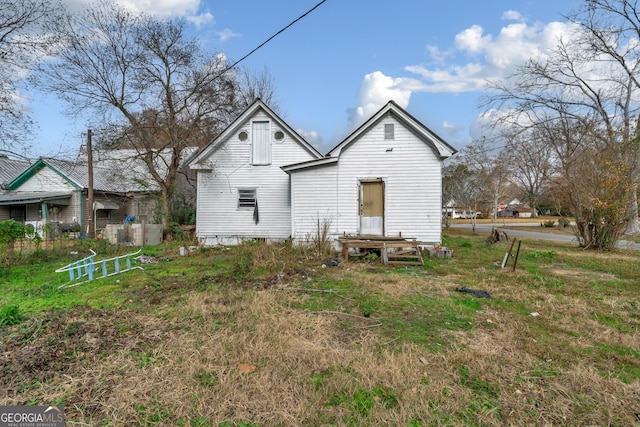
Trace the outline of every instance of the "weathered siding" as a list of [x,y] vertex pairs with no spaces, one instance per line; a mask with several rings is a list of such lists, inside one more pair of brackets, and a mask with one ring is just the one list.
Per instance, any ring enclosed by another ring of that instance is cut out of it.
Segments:
[[[347,149],[342,152],[338,163],[339,231],[355,234],[359,232],[359,180],[382,178],[385,183],[385,208],[384,231],[386,236],[396,236],[400,234],[428,242],[440,242],[441,236],[441,163],[434,150],[421,140],[412,132],[391,116],[387,116],[373,126]],[[384,126],[387,122],[394,124],[394,140],[384,140]]]
[[0,206],[0,221],[5,221],[10,219],[10,208],[9,208],[5,206]]
[[[225,141],[217,151],[213,152],[208,161],[213,167],[212,171],[198,171],[197,227],[196,232],[199,239],[206,245],[235,243],[244,239],[261,238],[272,240],[282,240],[291,236],[291,217],[289,176],[279,168],[280,166],[315,159],[311,154],[260,110]],[[251,120],[270,120],[271,156],[271,165],[251,165]],[[259,223],[254,222],[254,208],[239,208],[237,197],[238,188],[243,189],[255,188],[257,192]],[[286,137],[280,141],[275,141],[274,134],[277,131],[285,132]],[[238,135],[241,131],[245,131],[250,135],[246,141],[240,141]]]
[[297,243],[309,243],[318,237],[318,229],[322,229],[326,225],[330,234],[335,236],[338,232],[337,185],[337,169],[334,164],[310,170],[291,174],[293,192],[292,197],[292,236]]
[[76,189],[70,183],[50,168],[46,167],[37,172],[20,186],[20,192],[57,192],[70,191]]
[[[441,163],[436,152],[393,116],[388,115],[373,125],[356,140],[342,150],[337,164],[293,172],[294,187],[295,236],[299,239],[309,233],[314,233],[318,226],[308,220],[313,214],[327,210],[333,214],[332,230],[336,235],[349,234],[359,234],[359,184],[360,180],[382,179],[385,184],[384,196],[385,202],[384,235],[414,237],[424,242],[437,243],[441,241]],[[384,140],[384,124],[394,124],[394,140]],[[329,201],[320,196],[312,200],[303,196],[316,191],[321,195],[325,192]],[[335,200],[329,188],[332,181],[336,183]]]

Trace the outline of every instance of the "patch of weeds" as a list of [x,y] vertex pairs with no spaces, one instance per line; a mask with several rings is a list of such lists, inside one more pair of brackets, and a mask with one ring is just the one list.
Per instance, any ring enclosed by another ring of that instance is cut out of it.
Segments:
[[326,381],[333,373],[333,367],[331,366],[326,369],[319,371],[315,371],[311,373],[310,381],[314,386],[316,391],[324,386]]
[[521,255],[524,259],[529,260],[535,260],[537,261],[542,260],[546,260],[550,261],[554,260],[558,258],[558,253],[555,251],[529,251]]
[[533,275],[535,281],[541,285],[548,288],[559,289],[565,287],[565,282],[555,277],[545,275],[541,273],[537,272]]
[[596,348],[598,353],[601,358],[609,360],[614,359],[617,372],[615,376],[627,385],[640,380],[640,366],[637,361],[640,360],[640,351],[627,347],[619,345],[612,345],[601,343],[596,343]]
[[479,377],[471,376],[468,367],[464,366],[459,369],[459,374],[461,378],[460,383],[474,392],[474,397],[467,408],[476,413],[484,413],[497,410],[500,413],[499,400],[498,402],[499,394],[498,387],[488,381],[483,377]]
[[25,317],[22,313],[18,305],[11,304],[5,305],[0,308],[0,326],[10,326],[18,324],[25,320]]
[[398,404],[398,397],[397,393],[394,389],[382,386],[375,386],[371,390],[361,387],[351,390],[347,387],[343,387],[338,394],[331,397],[327,403],[328,406],[342,406],[349,410],[351,414],[343,416],[342,421],[349,425],[362,425],[362,418],[367,418],[376,404],[380,404],[386,408],[395,408]]
[[194,378],[197,382],[206,387],[212,387],[218,384],[218,380],[217,376],[215,372],[209,372],[203,371],[205,372],[198,372],[194,374]]
[[464,239],[459,239],[459,241],[458,246],[461,248],[472,248],[473,246],[472,242],[470,240]]
[[369,317],[378,310],[381,304],[379,297],[375,296],[363,296],[362,300],[360,303],[360,308],[361,312],[364,317]]
[[158,400],[158,396],[153,394],[152,400],[146,405],[139,404],[133,406],[134,410],[141,416],[141,425],[150,426],[160,422],[168,420],[172,414],[169,406],[162,405]]
[[259,427],[259,425],[255,423],[248,421],[241,421],[235,422],[229,421],[225,421],[218,424],[218,427]]
[[600,324],[614,328],[623,333],[635,333],[636,329],[624,323],[622,318],[618,316],[613,316],[602,314],[597,314],[592,317]]
[[482,307],[482,303],[478,300],[467,298],[440,299],[431,297],[412,296],[389,302],[384,308],[386,316],[383,328],[386,334],[393,338],[408,342],[424,345],[433,351],[440,351],[445,349],[449,339],[445,331],[469,330],[474,327],[470,316]]
[[313,288],[327,292],[309,292],[299,308],[305,310],[315,311],[328,310],[337,310],[344,305],[346,296],[352,297],[354,293],[353,285],[349,279],[344,279],[340,280],[319,280],[313,284]]
[[433,260],[433,258],[426,256],[424,256],[423,259],[423,267],[426,269],[433,269],[436,264]]
[[194,427],[212,427],[212,424],[207,421],[206,417],[195,417],[190,419],[189,426]]
[[134,350],[129,353],[140,361],[135,365],[139,368],[142,368],[150,366],[159,360],[158,359],[150,349],[145,352],[140,352]]

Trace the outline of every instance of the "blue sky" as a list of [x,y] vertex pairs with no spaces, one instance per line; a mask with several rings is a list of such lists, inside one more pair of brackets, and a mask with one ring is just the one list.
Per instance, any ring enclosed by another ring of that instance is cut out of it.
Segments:
[[[486,80],[500,79],[512,72],[515,66],[529,56],[550,49],[556,38],[570,30],[565,17],[582,4],[577,0],[505,0],[440,2],[412,0],[329,0],[245,60],[242,65],[259,72],[266,67],[276,82],[279,111],[284,120],[324,153],[336,144],[357,125],[392,99],[459,150],[471,140],[483,136],[482,112],[478,106]],[[232,60],[239,59],[283,27],[317,4],[320,0],[273,1],[121,0],[124,5],[165,16],[183,16],[190,22],[190,29],[209,51],[223,53]],[[39,128],[34,134],[32,156],[43,156],[74,152],[84,141],[86,128],[99,126],[86,119],[75,120],[64,115],[64,106],[56,98],[30,91],[30,106]],[[63,0],[72,8],[82,7],[84,0]]]

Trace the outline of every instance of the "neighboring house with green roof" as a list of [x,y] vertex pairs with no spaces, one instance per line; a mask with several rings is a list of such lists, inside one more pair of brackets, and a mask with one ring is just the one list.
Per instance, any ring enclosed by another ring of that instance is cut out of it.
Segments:
[[93,183],[94,203],[92,207],[88,206],[89,173],[87,162],[77,162],[48,158],[41,158],[27,166],[5,186],[5,190],[0,193],[0,219],[12,219],[33,225],[38,229],[47,224],[52,224],[61,231],[79,225],[82,232],[87,232],[88,218],[90,209],[95,209],[94,224],[96,231],[102,230],[107,224],[124,222],[127,217],[134,216],[141,222],[153,222],[157,203],[156,190],[152,187],[142,184],[136,179],[127,179],[115,174],[113,170],[94,165],[93,172]]

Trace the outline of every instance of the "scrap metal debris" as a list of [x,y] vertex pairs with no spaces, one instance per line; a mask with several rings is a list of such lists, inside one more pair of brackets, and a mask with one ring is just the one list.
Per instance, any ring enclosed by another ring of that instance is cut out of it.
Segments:
[[486,298],[491,299],[492,297],[489,293],[485,291],[472,289],[462,286],[463,287],[458,287],[454,289],[458,292],[462,292],[471,294],[479,298]]

